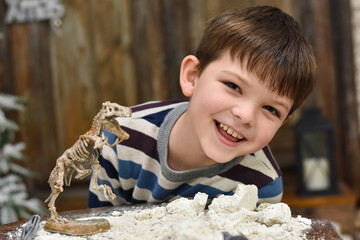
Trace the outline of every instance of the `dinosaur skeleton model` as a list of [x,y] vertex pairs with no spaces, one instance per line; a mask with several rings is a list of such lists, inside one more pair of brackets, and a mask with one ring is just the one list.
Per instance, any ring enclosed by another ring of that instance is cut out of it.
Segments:
[[[48,207],[51,215],[50,219],[60,223],[69,221],[57,214],[55,205],[55,201],[58,196],[63,190],[64,179],[66,186],[70,185],[73,173],[77,171],[76,179],[82,179],[93,172],[92,179],[92,188],[104,192],[106,199],[110,198],[113,199],[116,197],[109,186],[105,185],[98,185],[97,179],[101,166],[98,160],[99,156],[99,152],[105,144],[111,148],[129,138],[129,134],[122,130],[120,126],[114,117],[131,117],[131,109],[108,101],[103,103],[100,111],[94,118],[92,126],[90,130],[84,134],[80,136],[73,146],[66,150],[56,161],[56,165],[50,174],[49,180],[48,182],[51,188],[51,195],[44,201],[48,203]],[[113,144],[109,144],[108,139],[103,137],[103,133],[104,129],[116,135],[116,139]],[[90,164],[91,169],[85,169],[84,166]]]

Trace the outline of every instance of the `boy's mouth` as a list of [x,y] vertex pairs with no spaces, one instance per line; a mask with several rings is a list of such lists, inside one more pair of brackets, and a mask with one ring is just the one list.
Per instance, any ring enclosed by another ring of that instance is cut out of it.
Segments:
[[234,142],[238,142],[244,139],[245,138],[228,126],[222,123],[216,121],[216,124],[218,129],[222,136],[226,138],[228,140]]

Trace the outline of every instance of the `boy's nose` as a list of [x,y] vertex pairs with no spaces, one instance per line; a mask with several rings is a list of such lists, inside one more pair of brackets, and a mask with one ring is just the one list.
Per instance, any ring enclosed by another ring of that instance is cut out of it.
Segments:
[[241,123],[249,126],[249,127],[254,125],[255,121],[255,108],[250,105],[240,105],[232,107],[232,111],[233,115],[235,115],[239,119]]

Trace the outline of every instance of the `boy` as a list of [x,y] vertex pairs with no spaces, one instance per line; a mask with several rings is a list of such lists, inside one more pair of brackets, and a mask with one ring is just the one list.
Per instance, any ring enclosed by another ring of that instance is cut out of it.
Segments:
[[[311,47],[293,18],[276,8],[264,6],[226,12],[214,18],[207,27],[196,54],[187,56],[183,59],[180,72],[180,83],[183,94],[190,98],[189,102],[181,101],[149,102],[132,108],[133,114],[132,118],[121,118],[117,119],[124,130],[130,134],[130,139],[125,141],[111,149],[105,146],[99,161],[103,167],[99,176],[99,183],[109,185],[117,196],[114,200],[107,200],[101,192],[96,192],[90,189],[89,198],[89,207],[107,206],[139,202],[164,202],[179,197],[192,197],[198,192],[206,192],[211,200],[220,194],[233,194],[237,184],[254,184],[258,187],[259,201],[280,202],[282,195],[282,183],[281,172],[267,145],[278,130],[299,106],[311,91],[315,83],[315,63]],[[111,144],[116,137],[106,132]]]

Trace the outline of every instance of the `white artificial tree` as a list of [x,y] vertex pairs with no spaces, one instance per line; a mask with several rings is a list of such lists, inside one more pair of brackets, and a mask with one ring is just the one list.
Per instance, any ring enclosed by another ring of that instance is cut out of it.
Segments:
[[6,118],[5,111],[20,111],[24,110],[24,105],[21,103],[20,98],[12,95],[0,93],[0,225],[14,222],[20,219],[26,219],[30,218],[32,214],[38,214],[43,215],[47,213],[47,211],[43,204],[43,202],[35,198],[29,198],[26,186],[23,181],[25,177],[33,177],[37,176],[34,172],[18,164],[27,160],[22,152],[25,148],[25,144],[21,142],[13,143],[14,133],[19,130],[19,126],[13,121]]

